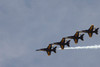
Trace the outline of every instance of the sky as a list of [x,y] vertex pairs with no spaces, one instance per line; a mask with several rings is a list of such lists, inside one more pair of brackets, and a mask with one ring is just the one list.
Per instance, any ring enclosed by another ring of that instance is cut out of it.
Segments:
[[[100,27],[100,0],[0,0],[0,67],[99,67],[100,65],[100,49],[79,50],[57,50],[57,52],[56,54],[52,52],[51,56],[47,56],[46,52],[36,52],[36,49],[44,48],[48,46],[50,43],[59,42],[62,38],[67,36],[74,35],[76,31],[80,30],[87,29],[93,24],[97,27]],[[93,38],[89,38],[87,34],[85,34],[84,39],[84,41],[79,40],[78,44],[75,44],[73,40],[71,40],[70,45],[70,46],[74,47],[79,46],[87,46],[96,45],[94,44],[100,45],[100,35],[93,34]],[[60,47],[58,46],[57,46],[58,48]]]

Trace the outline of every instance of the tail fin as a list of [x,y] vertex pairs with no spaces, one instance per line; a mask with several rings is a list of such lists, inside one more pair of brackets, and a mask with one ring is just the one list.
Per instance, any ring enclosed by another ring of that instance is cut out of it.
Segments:
[[56,50],[57,46],[53,48],[54,53],[56,53]]
[[69,47],[70,47],[69,43],[70,45],[70,41],[71,40],[67,41],[66,45]]
[[98,34],[98,29],[100,28],[97,28],[97,30],[96,28],[94,32],[97,34]]
[[81,40],[84,41],[83,37],[84,35],[83,33],[80,37]]

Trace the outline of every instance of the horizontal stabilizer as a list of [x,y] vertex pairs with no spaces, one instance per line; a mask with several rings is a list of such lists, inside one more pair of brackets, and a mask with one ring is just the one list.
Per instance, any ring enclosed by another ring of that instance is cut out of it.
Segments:
[[56,50],[57,46],[53,48],[54,53],[56,53]]
[[84,35],[83,33],[80,37],[81,40],[84,41],[83,37]]
[[95,33],[98,34],[98,30],[100,28],[97,28],[96,30],[95,28]]

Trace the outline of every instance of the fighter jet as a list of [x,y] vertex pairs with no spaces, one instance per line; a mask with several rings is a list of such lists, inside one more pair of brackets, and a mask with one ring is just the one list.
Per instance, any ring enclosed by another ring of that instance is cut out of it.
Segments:
[[64,38],[69,39],[73,39],[76,45],[78,43],[78,39],[82,39],[80,40],[84,41],[83,36],[85,35],[83,34],[79,36],[79,31],[78,31],[73,35],[75,36],[69,36]]
[[38,49],[35,51],[46,51],[49,57],[51,55],[51,51],[54,51],[52,52],[56,53],[56,48],[58,47],[54,47],[52,50],[52,44],[48,44],[50,45],[46,48]]
[[89,37],[92,37],[93,33],[98,34],[98,29],[100,28],[96,28],[95,30],[94,25],[91,25],[89,29],[87,30],[78,31],[81,33],[81,32],[88,33]]
[[61,38],[63,39],[59,42],[56,42],[52,44],[55,45],[60,45],[61,49],[65,49],[64,48],[66,44],[69,48],[70,47],[69,42],[70,44],[70,40],[66,42],[65,39],[66,38]]

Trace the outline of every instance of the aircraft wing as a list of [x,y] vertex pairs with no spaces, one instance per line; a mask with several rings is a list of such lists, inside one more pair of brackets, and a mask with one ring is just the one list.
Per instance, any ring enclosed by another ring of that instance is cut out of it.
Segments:
[[50,45],[46,48],[51,49],[52,48],[52,44],[48,44]]
[[48,56],[52,55],[51,54],[51,51],[47,51]]
[[74,41],[77,45],[78,42],[78,39],[74,39]]
[[62,38],[61,43],[64,43],[65,42],[65,38]]
[[92,37],[93,33],[88,33],[89,37]]
[[91,25],[89,29],[89,31],[92,31],[94,29],[94,25]]
[[61,49],[64,49],[64,45],[60,45]]
[[79,36],[79,32],[77,31],[74,36],[77,37]]

